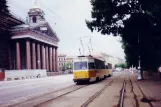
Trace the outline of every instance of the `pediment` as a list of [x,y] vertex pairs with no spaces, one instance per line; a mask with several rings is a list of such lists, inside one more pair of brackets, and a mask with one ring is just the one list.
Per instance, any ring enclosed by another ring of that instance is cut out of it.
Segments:
[[47,23],[41,23],[43,24],[40,23],[35,25],[31,27],[32,30],[37,32],[43,35],[42,36],[45,34],[46,35],[53,38],[55,41],[59,42],[59,39],[57,35],[53,30],[50,25],[46,22]]

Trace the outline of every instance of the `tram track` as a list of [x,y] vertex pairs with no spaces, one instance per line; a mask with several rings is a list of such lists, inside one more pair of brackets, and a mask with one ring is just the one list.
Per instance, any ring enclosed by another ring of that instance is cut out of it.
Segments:
[[[133,98],[135,102],[135,107],[139,107],[139,104],[136,93],[134,91],[134,86],[130,77],[129,77],[125,79],[124,79],[122,88],[120,92],[120,97],[119,102],[117,106],[118,107],[124,107],[124,102],[126,94],[126,90],[127,90],[131,89],[130,90],[131,95],[133,95]],[[125,89],[128,88],[127,85],[128,83],[130,88],[129,89]],[[133,104],[132,102],[131,104]]]
[[[72,85],[67,87],[66,87],[59,90],[51,91],[47,92],[43,94],[41,94],[38,96],[36,96],[27,100],[15,103],[14,104],[12,103],[4,105],[2,105],[0,106],[7,107],[19,107],[23,106],[24,107],[28,107],[28,105],[29,103],[31,107],[37,107],[37,106],[49,101],[54,100],[58,98],[71,93],[78,90],[83,88],[89,85],[79,85],[81,86],[76,85]],[[47,99],[46,99],[42,102],[44,103],[36,103],[38,104],[32,102],[38,102],[38,101],[43,99],[43,97],[49,98]],[[55,94],[53,93],[62,93],[59,95],[55,96],[55,98],[51,97],[50,95],[54,94],[53,95]],[[63,90],[71,90],[69,91],[63,92],[65,91]]]
[[[47,106],[47,105],[52,103],[55,104],[55,103],[58,104],[59,100],[62,100],[67,98],[68,97],[70,98],[71,96],[76,95],[77,92],[83,93],[84,90],[84,93],[86,89],[91,90],[92,87],[101,87],[95,90],[97,91],[93,91],[92,95],[91,93],[90,93],[83,102],[79,104],[79,107],[88,107],[89,104],[93,102],[93,100],[94,100],[101,95],[103,91],[107,89],[107,87],[111,86],[112,82],[113,84],[114,79],[108,79],[106,80],[101,81],[97,83],[96,83],[81,85],[73,85],[66,88],[64,88],[60,90],[54,91],[45,95],[42,96],[38,98],[31,99],[28,101],[27,101],[17,104],[10,106],[7,107],[28,107],[29,104],[30,106],[31,107],[40,107]],[[72,100],[68,100],[67,102],[72,102]],[[66,104],[64,102],[65,106]],[[88,93],[87,90],[86,92]],[[83,94],[82,97],[84,96]],[[63,105],[63,104],[59,104],[62,105]],[[86,87],[88,88],[85,88]],[[80,98],[81,100],[81,97]]]
[[126,80],[124,78],[122,89],[121,90],[119,103],[117,107],[123,107],[124,99],[125,92]]
[[[151,102],[150,102],[148,98],[143,91],[136,80],[129,77],[130,78],[126,79],[128,78],[124,79],[121,91],[120,90],[120,95],[119,104],[118,102],[117,107],[124,107],[124,103],[126,102],[124,102],[126,94],[126,88],[129,88],[125,86],[127,85],[125,84],[129,84],[131,89],[130,90],[132,91],[130,91],[133,96],[134,102],[135,102],[134,106],[136,107],[140,107],[141,106],[140,103],[141,102],[145,102],[148,103],[149,107],[154,107]],[[141,93],[143,97],[144,98],[140,99],[140,101],[139,100],[137,95],[137,91],[134,89],[134,85],[135,83],[138,87],[138,89]]]
[[111,86],[111,85],[113,81],[112,79],[108,84],[105,85],[102,89],[98,91],[92,96],[84,103],[79,107],[88,107],[89,104],[93,102],[92,101],[98,97],[100,96],[98,95],[101,95],[104,90],[109,86]]
[[120,91],[120,98],[118,102],[117,107],[124,107],[124,100],[125,94],[126,88],[125,90],[126,86],[126,82],[127,76],[124,72],[124,76],[123,83],[122,87]]
[[[49,102],[53,100],[55,100],[66,95],[74,92],[88,86],[89,85],[84,85],[82,86],[81,86],[77,88],[62,94],[56,97],[46,101],[35,106],[33,107],[37,107],[42,104]],[[79,85],[75,85],[73,86],[77,86]]]
[[[113,80],[108,81],[108,83],[105,79],[105,81],[102,81],[97,84],[100,84],[105,85],[100,89],[98,89],[100,90],[96,92],[90,96],[89,96],[88,100],[83,103],[84,104],[79,105],[79,107],[86,107],[96,98],[100,95],[101,95],[102,92],[109,86],[111,86],[111,82],[112,84]],[[78,91],[84,88],[90,86],[92,86],[96,83],[92,84],[86,85],[81,86],[78,88],[65,93],[60,95],[45,102],[39,104],[33,107],[42,107],[42,105],[47,104],[51,102],[53,102],[66,97],[67,96],[72,94],[76,91]],[[78,84],[77,86],[79,86]]]
[[131,79],[130,78],[131,91],[132,95],[133,93],[133,99],[134,97],[135,102],[136,106],[135,104],[136,107],[140,107],[139,104],[139,103],[136,93],[134,91],[134,87]]

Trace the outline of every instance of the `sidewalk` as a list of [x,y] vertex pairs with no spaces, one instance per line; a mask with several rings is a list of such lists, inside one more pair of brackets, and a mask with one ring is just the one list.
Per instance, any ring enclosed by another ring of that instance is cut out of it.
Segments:
[[143,100],[143,102],[151,102],[152,106],[153,107],[161,107],[161,80],[158,75],[155,74],[151,75],[152,76],[146,74],[145,76],[144,74],[144,79],[146,79],[142,81],[138,81],[138,83],[143,92],[146,96],[148,100]]

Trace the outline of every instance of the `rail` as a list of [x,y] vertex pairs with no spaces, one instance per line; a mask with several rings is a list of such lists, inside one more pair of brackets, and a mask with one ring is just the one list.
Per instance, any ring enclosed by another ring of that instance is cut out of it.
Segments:
[[110,82],[105,85],[102,89],[97,92],[86,101],[85,103],[80,106],[81,107],[88,107],[89,104],[96,98],[100,95],[101,95],[101,94],[107,87],[111,85],[113,81],[111,80]]
[[120,100],[119,107],[123,107],[124,100],[124,96],[125,90],[126,81],[124,80],[122,89],[121,94]]

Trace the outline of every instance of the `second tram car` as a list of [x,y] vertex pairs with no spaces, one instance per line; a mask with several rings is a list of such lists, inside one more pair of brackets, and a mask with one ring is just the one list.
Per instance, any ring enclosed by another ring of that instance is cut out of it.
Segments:
[[107,65],[105,62],[105,61],[99,58],[96,58],[92,56],[80,56],[76,58],[75,58],[73,62],[73,70],[74,82],[78,84],[83,81],[90,82],[99,81],[97,80],[103,79],[107,77],[112,75],[112,65],[108,63]]

